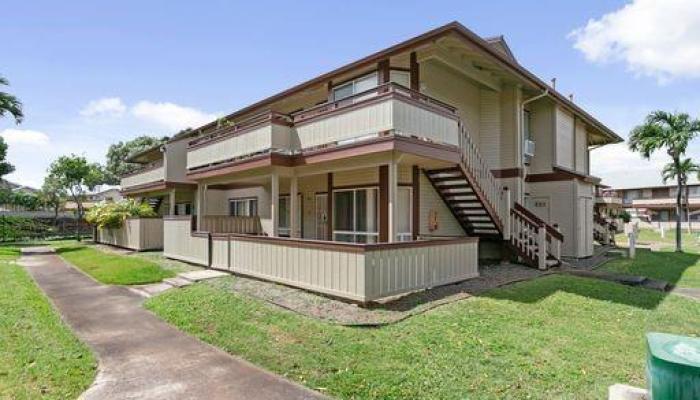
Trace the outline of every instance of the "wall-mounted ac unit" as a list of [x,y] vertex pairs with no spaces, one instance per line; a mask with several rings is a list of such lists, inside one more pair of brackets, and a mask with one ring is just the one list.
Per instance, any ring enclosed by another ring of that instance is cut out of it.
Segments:
[[525,156],[529,157],[533,157],[535,153],[535,142],[531,140],[525,140],[524,144],[523,153]]

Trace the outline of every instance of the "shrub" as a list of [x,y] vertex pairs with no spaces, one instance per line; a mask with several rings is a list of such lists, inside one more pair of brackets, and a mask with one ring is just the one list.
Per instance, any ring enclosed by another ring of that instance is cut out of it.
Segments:
[[0,216],[0,240],[5,241],[11,241],[46,237],[56,233],[56,228],[41,221],[36,219],[18,216]]
[[128,217],[157,217],[157,214],[148,203],[139,203],[131,199],[119,202],[109,202],[96,205],[88,211],[85,217],[88,222],[100,228],[119,228]]
[[631,215],[626,211],[622,211],[619,215],[619,216],[623,221],[625,223],[629,223],[631,219]]

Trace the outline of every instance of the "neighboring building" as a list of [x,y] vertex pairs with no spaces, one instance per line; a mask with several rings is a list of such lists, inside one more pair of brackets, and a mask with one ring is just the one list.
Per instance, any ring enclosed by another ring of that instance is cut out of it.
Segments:
[[[85,195],[85,199],[82,203],[84,210],[88,210],[97,204],[105,202],[117,202],[123,200],[124,198],[119,188],[115,187],[97,191],[93,193],[89,193]],[[72,212],[77,211],[77,205],[73,200],[68,200],[64,205],[63,210]]]
[[588,113],[520,65],[502,37],[483,39],[457,23],[451,23],[322,75],[171,140],[132,158],[145,168],[122,179],[122,192],[129,197],[160,199],[158,207],[164,218],[164,252],[167,256],[360,301],[364,301],[477,276],[476,256],[486,258],[487,249],[510,247],[524,262],[543,268],[557,263],[560,256],[585,257],[593,255],[593,215],[597,178],[590,175],[589,149],[623,140]]
[[[660,226],[660,223],[675,223],[677,213],[676,206],[677,187],[674,185],[656,186],[615,189],[615,191],[621,199],[623,207],[629,212],[633,218],[637,218],[644,222],[649,222]],[[683,209],[681,213],[681,218],[684,223],[700,221],[700,184],[690,184],[688,187],[688,202],[685,201],[685,193],[682,193],[683,199]],[[700,224],[697,224],[699,229]]]

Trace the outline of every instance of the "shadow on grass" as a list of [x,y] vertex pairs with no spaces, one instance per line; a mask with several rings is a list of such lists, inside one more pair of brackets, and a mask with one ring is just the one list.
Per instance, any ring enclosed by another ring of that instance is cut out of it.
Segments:
[[75,246],[71,246],[61,247],[56,248],[56,253],[60,255],[61,254],[74,252],[84,250],[86,246],[76,245]]

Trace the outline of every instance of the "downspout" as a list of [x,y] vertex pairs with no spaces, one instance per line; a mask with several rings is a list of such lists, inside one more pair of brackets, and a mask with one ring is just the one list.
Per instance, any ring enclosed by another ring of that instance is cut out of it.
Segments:
[[[549,88],[546,88],[543,92],[539,94],[529,98],[521,102],[519,109],[520,127],[521,132],[524,132],[524,128],[525,120],[524,116],[525,106],[530,103],[545,97],[549,95]],[[521,150],[518,156],[520,157],[520,162],[523,166],[523,183],[527,177],[527,173],[525,170],[523,160],[524,155],[523,154],[524,137],[520,137]],[[519,201],[524,203],[524,190],[520,191]]]

